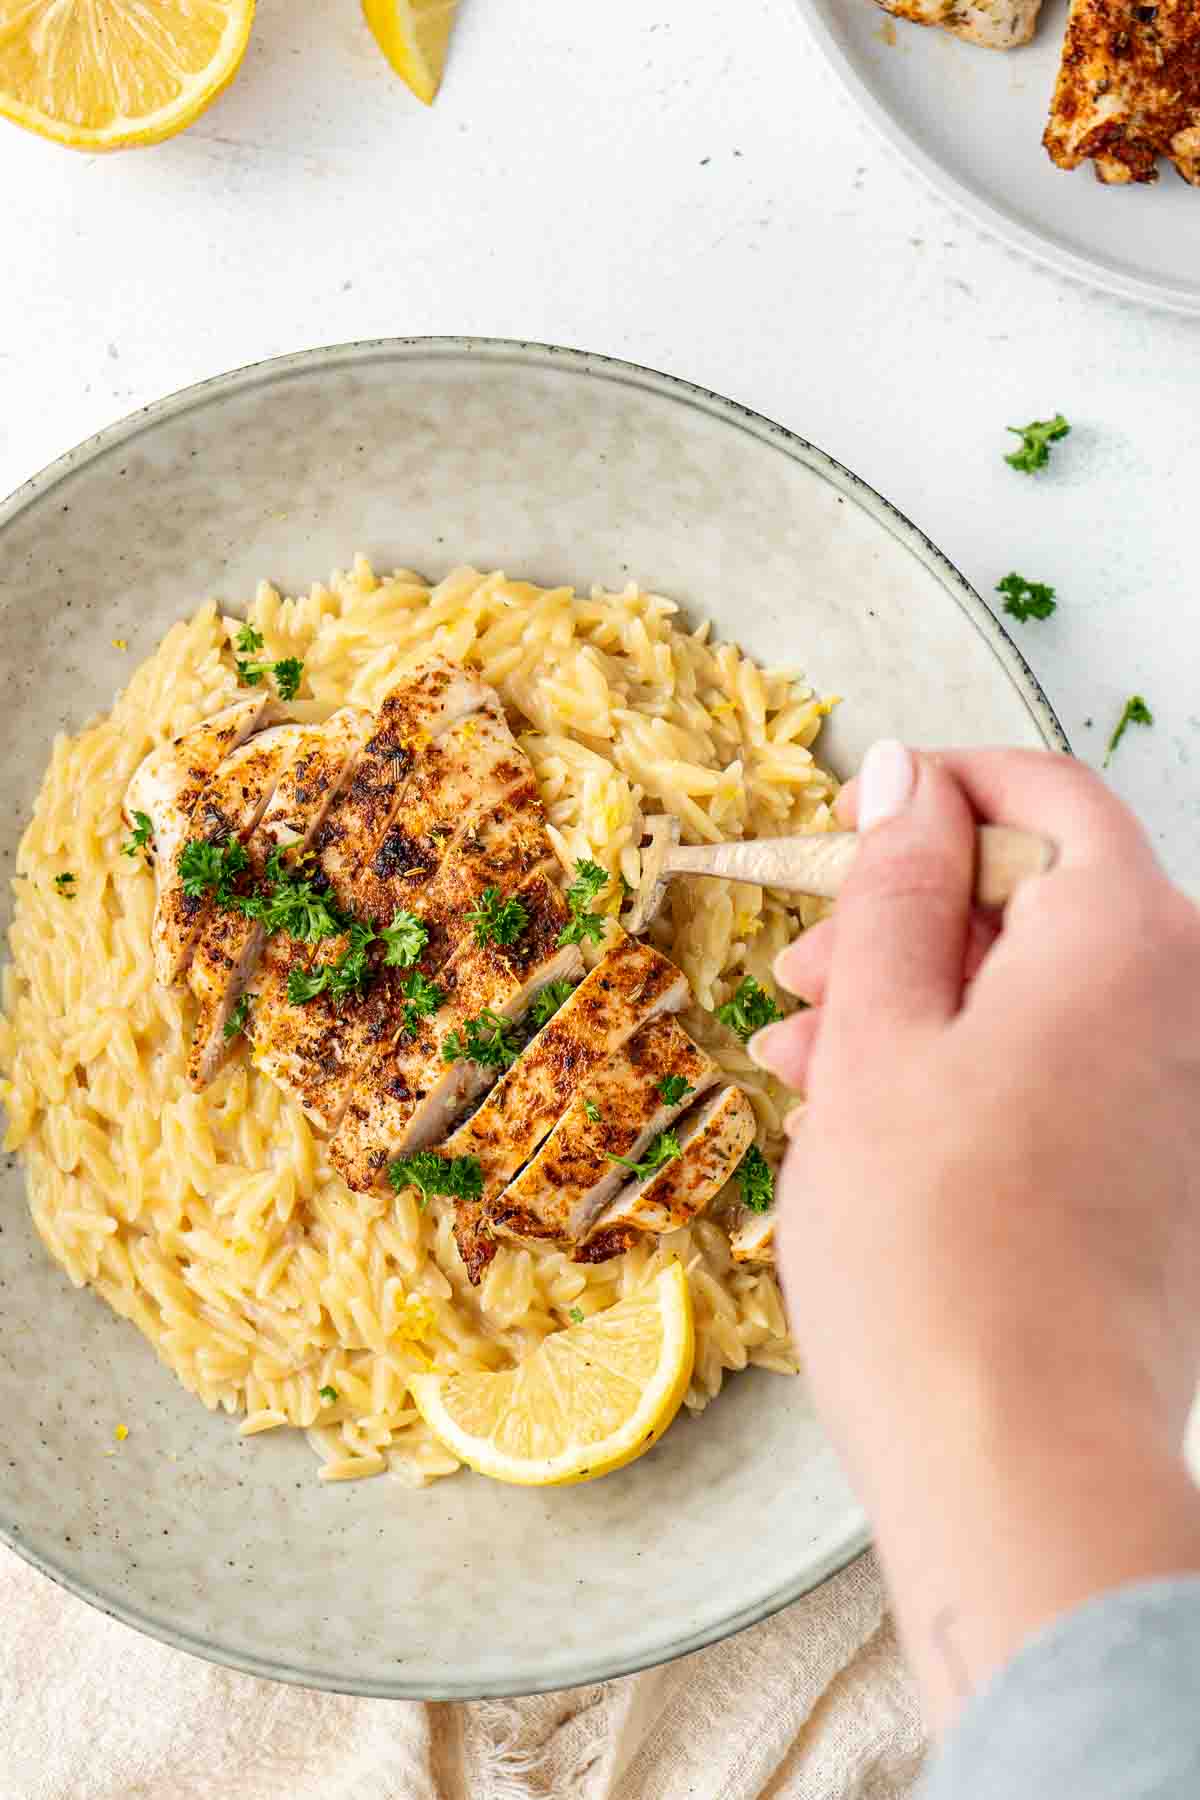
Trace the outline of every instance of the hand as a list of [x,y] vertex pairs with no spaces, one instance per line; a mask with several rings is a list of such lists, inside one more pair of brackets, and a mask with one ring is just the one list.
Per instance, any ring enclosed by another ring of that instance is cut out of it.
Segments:
[[[1065,757],[1005,751],[913,757],[898,744],[876,744],[842,806],[866,836],[836,913],[779,956],[779,982],[813,1006],[754,1038],[751,1054],[808,1097],[781,1175],[778,1244],[794,1331],[818,1402],[871,1512],[902,1628],[934,1718],[942,1719],[1036,1627],[1099,1590],[1142,1576],[1200,1568],[1200,1507],[1179,1451],[1200,1361],[1200,912],[1166,881],[1137,822],[1093,774]],[[1019,889],[1002,922],[971,916],[973,832],[978,819],[1037,829],[1061,846],[1055,868]]]

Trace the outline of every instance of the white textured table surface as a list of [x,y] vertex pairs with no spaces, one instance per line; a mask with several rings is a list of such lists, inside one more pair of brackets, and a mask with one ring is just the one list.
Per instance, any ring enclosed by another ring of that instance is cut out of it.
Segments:
[[[916,184],[854,114],[811,47],[792,0],[524,0],[504,7],[466,0],[444,93],[428,113],[399,87],[370,42],[355,0],[261,0],[253,46],[234,88],[180,140],[150,151],[102,159],[76,156],[0,125],[6,256],[0,274],[0,493],[115,417],[187,383],[278,352],[357,337],[455,332],[532,338],[591,348],[661,367],[737,398],[808,436],[865,477],[920,524],[985,594],[1011,569],[1058,587],[1057,617],[1015,629],[1080,754],[1095,762],[1127,694],[1144,693],[1158,723],[1125,739],[1112,778],[1149,821],[1173,869],[1200,873],[1200,600],[1196,558],[1200,427],[1200,322],[1150,314],[1061,282],[987,241]],[[1032,480],[1006,468],[1004,426],[1058,409],[1075,425],[1049,471]]]

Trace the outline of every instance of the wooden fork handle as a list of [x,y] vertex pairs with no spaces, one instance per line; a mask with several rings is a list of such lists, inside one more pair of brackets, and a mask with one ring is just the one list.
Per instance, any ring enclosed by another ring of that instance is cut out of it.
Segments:
[[[787,838],[751,840],[704,846],[680,846],[667,851],[664,873],[708,875],[832,899],[837,896],[852,866],[859,842],[856,832],[798,834]],[[974,899],[982,907],[1001,908],[1025,879],[1047,872],[1056,858],[1056,845],[1040,835],[1007,826],[984,825],[978,828]]]

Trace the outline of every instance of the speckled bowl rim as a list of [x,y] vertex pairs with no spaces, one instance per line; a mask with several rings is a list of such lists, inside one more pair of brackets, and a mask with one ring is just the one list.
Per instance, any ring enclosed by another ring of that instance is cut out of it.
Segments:
[[[853,472],[806,439],[745,406],[678,377],[605,355],[534,342],[457,335],[365,340],[311,349],[263,360],[189,386],[140,409],[82,442],[21,485],[0,506],[0,551],[5,527],[30,505],[107,452],[168,420],[222,402],[227,395],[273,384],[319,368],[375,361],[430,361],[471,358],[483,363],[515,362],[634,387],[701,412],[751,436],[825,478],[877,520],[941,581],[1024,699],[1047,745],[1069,751],[1067,737],[1041,685],[1008,633],[955,565],[899,510]],[[354,1696],[402,1699],[465,1700],[547,1691],[559,1684],[530,1682],[471,1684],[356,1680],[334,1671],[300,1671],[287,1663],[225,1648],[217,1639],[200,1639],[72,1575],[23,1542],[7,1521],[0,1517],[0,1540],[31,1566],[101,1612],[169,1646],[250,1675]],[[662,1643],[652,1651],[632,1658],[581,1663],[572,1685],[584,1685],[628,1675],[697,1651],[770,1617],[841,1571],[870,1546],[870,1533],[864,1523],[807,1565],[802,1575],[781,1584],[773,1593],[717,1622]]]

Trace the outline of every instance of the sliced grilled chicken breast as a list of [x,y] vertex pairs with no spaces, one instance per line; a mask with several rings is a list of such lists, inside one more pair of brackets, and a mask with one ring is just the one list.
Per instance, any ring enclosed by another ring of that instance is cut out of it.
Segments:
[[[145,757],[130,780],[124,802],[125,817],[132,825],[139,810],[152,820],[157,887],[161,897],[164,879],[172,874],[177,856],[187,838],[193,807],[219,764],[257,729],[272,702],[266,693],[222,710],[192,730],[156,748]],[[156,965],[159,980],[167,979]]]
[[152,931],[152,942],[158,979],[168,985],[178,980],[189,964],[197,935],[214,910],[211,898],[187,894],[178,867],[189,842],[223,843],[247,836],[258,823],[277,782],[299,746],[301,727],[283,724],[256,734],[230,753],[216,768],[193,805],[187,836],[170,865],[162,870]]
[[576,1253],[576,1261],[600,1261],[629,1247],[638,1230],[660,1234],[678,1228],[704,1210],[734,1172],[755,1137],[756,1123],[753,1108],[743,1090],[730,1084],[690,1112],[677,1131],[681,1155],[625,1189],[595,1218],[586,1243]]
[[1056,165],[1071,170],[1090,157],[1098,179],[1107,184],[1156,181],[1159,157],[1171,160],[1184,180],[1200,186],[1200,9],[1194,0],[1160,0],[1148,6],[1133,0],[1072,0],[1058,79],[1043,143]]
[[731,1220],[730,1244],[733,1257],[736,1262],[769,1264],[775,1262],[774,1241],[774,1207],[765,1212],[754,1212],[743,1207],[738,1209]]
[[[386,920],[424,889],[478,814],[530,780],[530,765],[517,746],[497,700],[492,699],[427,744],[415,757],[396,813],[371,857],[357,874],[346,903],[363,919]],[[542,820],[541,806],[535,801],[538,823]]]
[[494,1252],[494,1238],[485,1212],[537,1148],[572,1101],[577,1089],[645,1023],[662,1011],[677,1011],[687,1002],[688,980],[676,966],[650,946],[625,936],[612,947],[531,1043],[517,1063],[500,1080],[477,1113],[455,1132],[444,1147],[450,1156],[471,1155],[480,1162],[483,1180],[481,1200],[458,1206],[455,1238],[472,1279],[476,1281]]
[[[667,1013],[649,1021],[579,1089],[569,1107],[535,1155],[489,1210],[493,1226],[520,1235],[579,1240],[607,1201],[628,1178],[628,1169],[614,1157],[635,1161],[659,1133],[719,1078],[718,1065],[690,1039],[677,1021]],[[669,1104],[663,1099],[660,1085],[665,1077],[677,1077],[688,1084],[688,1092]]]
[[350,907],[357,878],[369,867],[404,798],[415,762],[433,739],[488,703],[491,692],[475,677],[441,657],[431,654],[383,698],[374,732],[363,748],[349,785],[317,835],[315,846],[322,870],[342,904]]
[[893,16],[923,25],[939,26],[967,41],[988,48],[1006,50],[1025,44],[1033,37],[1042,0],[877,0],[877,4]]
[[[307,848],[337,795],[351,775],[356,756],[373,722],[371,715],[356,708],[342,708],[320,726],[300,729],[296,752],[281,774],[259,823],[245,843],[250,860],[248,888],[261,881],[271,852],[283,851],[284,867],[291,867]],[[197,1003],[197,1016],[188,1062],[188,1079],[193,1088],[201,1089],[214,1077],[230,1046],[225,1036],[225,1026],[260,958],[265,941],[263,926],[236,910],[215,909],[198,936],[187,979]]]
[[518,1020],[540,989],[551,981],[583,973],[578,947],[557,944],[569,914],[560,892],[539,873],[517,892],[530,920],[518,940],[510,946],[467,942],[433,978],[445,997],[436,1013],[417,1019],[413,1028],[402,1030],[396,1045],[383,1045],[366,1061],[349,1097],[344,1117],[331,1145],[331,1159],[350,1188],[364,1192],[377,1185],[390,1159],[438,1141],[465,1107],[495,1080],[498,1070],[463,1057],[447,1062],[444,1048],[453,1033],[463,1042],[467,1024],[489,1010],[505,1020]]

